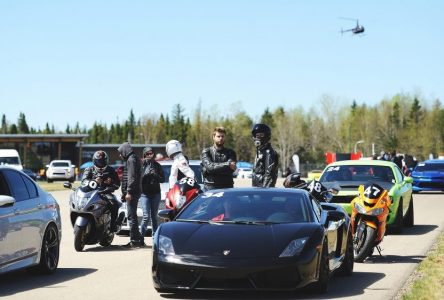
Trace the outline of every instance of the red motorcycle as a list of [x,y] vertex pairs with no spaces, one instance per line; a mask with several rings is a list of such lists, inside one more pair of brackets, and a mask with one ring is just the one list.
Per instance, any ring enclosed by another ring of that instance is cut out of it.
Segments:
[[167,209],[171,209],[176,217],[179,212],[184,207],[199,194],[202,193],[201,187],[194,178],[184,177],[175,183],[175,184],[169,191],[166,196],[165,204]]

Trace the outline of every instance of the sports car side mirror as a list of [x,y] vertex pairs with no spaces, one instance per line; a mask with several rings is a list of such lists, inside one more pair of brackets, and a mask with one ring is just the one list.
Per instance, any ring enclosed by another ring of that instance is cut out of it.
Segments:
[[405,177],[404,178],[404,182],[407,183],[413,183],[413,178],[408,176],[407,176]]
[[16,200],[12,197],[7,195],[0,195],[0,207],[7,206],[12,205],[10,206],[14,205],[15,201]]
[[158,215],[160,218],[165,219],[170,221],[174,219],[174,210],[170,209],[163,209],[165,210],[160,210],[158,213]]
[[332,210],[327,212],[327,222],[330,221],[339,221],[343,219],[344,218],[344,214],[341,212],[334,210]]

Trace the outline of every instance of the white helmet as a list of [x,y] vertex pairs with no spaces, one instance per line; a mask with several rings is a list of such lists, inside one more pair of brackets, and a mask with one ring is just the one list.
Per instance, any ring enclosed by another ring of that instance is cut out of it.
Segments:
[[174,154],[180,152],[182,152],[182,147],[180,142],[176,140],[170,140],[166,145],[166,154],[170,157]]

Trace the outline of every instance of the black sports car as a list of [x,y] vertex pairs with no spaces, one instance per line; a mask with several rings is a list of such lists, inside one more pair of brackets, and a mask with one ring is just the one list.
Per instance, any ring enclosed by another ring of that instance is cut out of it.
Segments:
[[199,195],[174,218],[169,210],[160,211],[159,216],[173,220],[160,225],[153,238],[153,252],[152,275],[155,289],[161,293],[177,289],[220,289],[243,290],[291,290],[309,285],[316,291],[321,292],[327,291],[330,274],[337,270],[346,275],[351,275],[353,270],[353,250],[349,216],[339,205],[318,202],[304,190],[297,189],[261,188],[235,188],[237,189],[212,190]]

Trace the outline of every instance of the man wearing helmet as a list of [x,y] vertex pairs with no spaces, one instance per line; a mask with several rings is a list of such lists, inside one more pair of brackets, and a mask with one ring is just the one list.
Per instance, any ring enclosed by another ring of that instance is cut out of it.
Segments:
[[201,155],[202,165],[202,173],[204,177],[204,184],[206,190],[221,188],[232,188],[234,183],[233,180],[233,173],[236,169],[236,153],[232,150],[224,147],[226,130],[222,127],[216,127],[213,132],[213,139],[214,145],[203,150]]
[[171,190],[175,183],[183,177],[190,177],[194,179],[195,175],[193,171],[189,166],[187,158],[183,155],[182,151],[182,147],[180,142],[176,140],[170,140],[166,145],[166,153],[170,159],[174,160],[173,161],[169,178],[169,186]]
[[[120,187],[120,182],[117,174],[115,170],[110,166],[108,166],[108,156],[106,152],[102,150],[98,150],[93,155],[93,166],[86,168],[83,174],[82,179],[82,184],[86,184],[92,180],[97,182],[98,186],[109,191],[109,194],[111,194]],[[119,208],[121,204],[114,196],[112,197],[107,197],[106,199],[110,200],[111,218],[111,226],[110,230],[113,232],[117,231],[117,226],[116,221]]]
[[269,142],[271,138],[271,131],[270,127],[265,124],[259,124],[254,124],[252,131],[252,138],[254,142],[257,149],[253,170],[252,185],[255,187],[274,187],[276,183],[277,178],[278,166],[278,155]]

